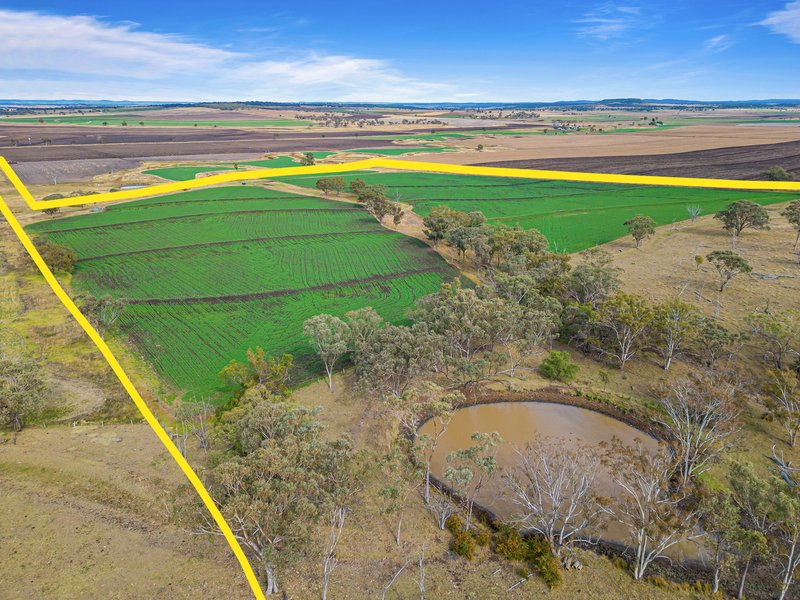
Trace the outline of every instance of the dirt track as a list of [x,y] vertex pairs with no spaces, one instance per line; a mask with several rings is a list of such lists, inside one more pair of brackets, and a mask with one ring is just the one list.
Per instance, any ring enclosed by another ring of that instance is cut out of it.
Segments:
[[632,174],[736,179],[759,179],[764,170],[776,165],[787,169],[800,179],[800,140],[782,143],[743,146],[667,154],[620,156],[514,160],[479,163],[487,166]]

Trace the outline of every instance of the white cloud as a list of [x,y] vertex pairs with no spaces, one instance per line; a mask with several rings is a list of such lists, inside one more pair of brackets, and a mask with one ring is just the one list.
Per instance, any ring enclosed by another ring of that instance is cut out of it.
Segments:
[[723,34],[707,39],[704,44],[704,48],[708,51],[713,53],[720,52],[728,49],[733,45],[733,41],[730,35]]
[[585,37],[591,37],[604,41],[618,37],[641,24],[641,9],[637,6],[607,2],[588,12],[574,22],[581,24],[577,31],[578,35]]
[[421,101],[459,96],[458,90],[444,83],[423,81],[395,71],[388,62],[379,59],[309,53],[298,56],[263,57],[215,47],[175,35],[141,31],[135,23],[109,23],[90,16],[60,16],[0,9],[0,98],[47,98],[165,100],[244,100],[253,99],[283,101],[306,100]]
[[793,43],[800,43],[800,1],[794,1],[786,4],[782,10],[776,11],[769,14],[760,24],[770,28],[773,33],[787,36]]

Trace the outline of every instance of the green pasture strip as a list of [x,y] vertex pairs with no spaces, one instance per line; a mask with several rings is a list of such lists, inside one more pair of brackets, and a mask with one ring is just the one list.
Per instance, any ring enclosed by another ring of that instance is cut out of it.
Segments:
[[401,275],[385,280],[337,286],[331,289],[304,291],[284,296],[224,303],[185,303],[161,305],[136,304],[129,307],[121,318],[121,329],[132,340],[160,374],[179,387],[199,395],[221,390],[222,383],[217,374],[231,358],[244,359],[248,348],[262,346],[269,355],[292,354],[298,367],[294,375],[295,381],[304,381],[321,376],[322,367],[302,333],[303,321],[322,312],[340,316],[349,311],[371,306],[389,322],[404,322],[409,308],[417,298],[434,291],[455,276],[455,270],[444,268],[439,271]]
[[97,232],[105,228],[139,227],[151,221],[198,221],[210,215],[218,214],[230,217],[238,213],[326,210],[340,212],[348,210],[356,212],[358,208],[352,205],[332,206],[320,198],[299,196],[295,198],[238,199],[188,202],[179,202],[161,205],[148,205],[108,211],[56,221],[39,223],[37,229],[31,229],[41,233],[70,230]]
[[248,347],[262,346],[270,354],[293,353],[298,363],[297,381],[305,381],[323,372],[301,332],[304,319],[325,312],[341,316],[347,311],[371,305],[390,322],[402,322],[415,299],[437,290],[441,284],[459,274],[423,242],[382,228],[368,213],[350,204],[250,186],[226,186],[168,195],[108,207],[105,211],[41,222],[29,227],[29,231],[75,248],[79,258],[72,279],[72,291],[125,298],[131,301],[120,320],[120,330],[154,366],[163,378],[194,397],[223,389],[217,372],[233,357],[243,361]]
[[226,171],[233,169],[228,165],[203,165],[201,166],[189,166],[167,167],[152,169],[143,171],[143,174],[152,175],[174,181],[182,181],[195,179],[198,174],[206,172]]
[[122,252],[134,252],[204,243],[212,243],[278,237],[322,234],[332,232],[362,231],[370,225],[369,216],[360,211],[296,211],[275,211],[213,214],[158,221],[147,221],[118,226],[92,228],[50,233],[48,237],[57,242],[67,244],[76,250],[79,261]]
[[[229,163],[205,165],[186,165],[158,168],[145,171],[143,173],[174,181],[182,181],[195,179],[199,173],[207,172],[230,171],[234,170],[234,161]],[[262,168],[276,168],[291,167],[301,165],[291,156],[280,156],[275,158],[236,162],[240,166],[250,166]],[[312,151],[315,159],[321,159],[330,156],[333,152]]]
[[268,293],[284,290],[299,290],[407,271],[438,267],[439,259],[423,242],[397,233],[367,230],[369,233],[321,234],[316,236],[250,240],[220,245],[195,246],[187,248],[161,249],[148,254],[125,254],[77,264],[76,273],[81,289],[96,296],[108,293],[132,300],[202,298]]
[[[416,213],[425,217],[434,206],[443,205],[465,212],[481,211],[490,222],[539,229],[547,236],[553,249],[572,253],[628,235],[623,222],[639,213],[650,216],[660,225],[688,219],[687,205],[697,204],[705,215],[714,213],[736,200],[746,199],[765,205],[789,201],[800,197],[799,193],[744,191],[704,188],[610,184],[412,172],[362,172],[342,174],[347,182],[359,177],[369,184],[387,185],[389,197],[413,204]],[[317,178],[306,176],[285,178],[296,185],[313,186]]]

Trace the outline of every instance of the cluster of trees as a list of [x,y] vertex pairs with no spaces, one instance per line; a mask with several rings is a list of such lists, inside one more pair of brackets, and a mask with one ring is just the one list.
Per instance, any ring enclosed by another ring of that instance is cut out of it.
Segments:
[[[424,381],[433,378],[456,389],[498,372],[513,376],[523,359],[534,350],[549,346],[554,336],[623,369],[636,356],[652,352],[667,371],[678,357],[694,364],[693,375],[680,378],[658,393],[658,421],[668,447],[652,454],[639,449],[612,448],[602,459],[592,452],[537,440],[520,453],[516,470],[503,473],[495,458],[500,439],[496,434],[475,432],[471,447],[447,455],[445,479],[463,505],[466,532],[470,531],[476,494],[501,476],[519,510],[515,523],[544,537],[556,558],[574,565],[574,544],[593,541],[610,518],[623,525],[628,533],[634,578],[644,578],[650,565],[680,542],[702,536],[714,552],[712,586],[716,593],[723,580],[737,579],[739,597],[743,597],[752,564],[772,562],[781,565],[780,598],[785,598],[800,560],[800,505],[795,467],[774,453],[782,477],[760,477],[749,463],[733,463],[726,493],[705,488],[702,477],[732,449],[744,395],[760,400],[785,429],[788,446],[794,446],[800,432],[800,316],[794,311],[755,311],[746,317],[742,333],[735,333],[679,297],[657,302],[619,291],[618,274],[606,252],[588,250],[573,267],[565,256],[549,252],[539,231],[488,226],[480,213],[465,214],[438,206],[425,219],[426,234],[435,246],[443,241],[456,249],[462,261],[470,254],[481,271],[482,285],[472,289],[455,282],[418,301],[410,312],[410,326],[386,325],[370,308],[350,313],[342,320],[324,314],[306,323],[306,333],[331,374],[336,360],[349,356],[360,385],[384,399],[410,437],[427,418],[430,432],[400,455],[415,458],[401,479],[421,481],[423,496],[441,529],[457,509],[451,501],[430,490],[430,459],[460,399],[442,401],[442,390]],[[748,262],[733,250],[718,250],[702,258],[718,274],[717,314],[724,291],[738,276],[752,271]],[[736,239],[745,229],[767,227],[764,208],[744,201],[732,204],[716,216]],[[768,378],[745,383],[732,359],[745,342],[760,348]],[[621,496],[614,503],[596,493],[595,478],[600,462],[612,471]],[[626,222],[637,244],[652,233],[653,223],[643,216]],[[395,483],[386,496],[392,498],[392,511],[398,513],[409,488]],[[800,204],[797,200],[782,213],[800,233]],[[458,536],[459,549],[469,535]]]
[[[282,391],[284,378],[278,373],[248,388],[234,404],[219,412],[212,431],[213,451],[205,479],[209,491],[260,578],[265,594],[277,593],[280,570],[299,559],[311,557],[324,545],[324,551],[319,557],[323,566],[323,597],[327,596],[327,587],[336,564],[335,550],[349,511],[361,487],[366,462],[346,435],[330,439],[317,417],[318,410],[305,408],[297,404]],[[220,530],[202,506],[192,513],[199,522],[199,531],[211,535],[221,535]],[[330,536],[323,545],[313,529],[330,524]],[[257,364],[275,362],[254,357]]]
[[[385,217],[391,215],[394,225],[399,225],[402,220],[404,213],[397,201],[389,200],[387,187],[381,184],[369,185],[361,179],[353,179],[349,185],[349,190],[364,207],[366,211],[382,223]],[[338,194],[348,188],[343,177],[330,177],[317,180],[316,187],[327,194],[332,191]]]
[[[418,364],[436,364],[426,352],[415,353],[413,335],[400,340],[402,328],[384,324],[371,308],[350,312],[335,330],[341,355],[352,351],[354,360],[393,339],[404,352],[386,354],[397,365],[374,375],[368,367],[359,377],[376,377],[386,406],[400,425],[400,433],[389,451],[379,460],[355,453],[348,439],[325,436],[315,412],[292,403],[286,384],[292,357],[267,358],[259,348],[248,353],[248,363],[231,362],[222,373],[241,388],[240,398],[219,415],[212,436],[223,450],[207,477],[213,496],[259,571],[267,592],[277,591],[277,574],[295,559],[309,556],[320,544],[308,526],[325,526],[326,535],[322,557],[324,591],[337,564],[335,548],[368,469],[382,481],[379,497],[383,513],[396,519],[395,540],[400,545],[404,511],[413,493],[419,493],[440,528],[449,527],[453,515],[463,512],[463,528],[454,540],[454,549],[470,555],[475,542],[485,534],[474,526],[473,510],[479,491],[502,482],[517,509],[513,523],[541,537],[554,557],[565,565],[578,566],[575,545],[596,542],[609,520],[622,525],[628,537],[633,578],[644,579],[653,563],[682,541],[703,538],[711,551],[712,592],[734,579],[741,599],[754,564],[780,564],[779,598],[785,598],[800,560],[800,488],[775,477],[759,477],[749,463],[733,463],[727,492],[713,491],[703,486],[703,475],[733,447],[744,389],[734,374],[714,372],[681,379],[659,392],[660,422],[668,448],[653,452],[613,445],[603,454],[575,445],[537,439],[520,451],[514,469],[502,470],[496,457],[502,439],[495,433],[474,432],[470,446],[447,455],[444,478],[456,496],[444,495],[430,484],[433,457],[456,409],[466,401],[461,392],[407,376],[427,371]],[[603,497],[595,484],[600,470],[609,469],[620,492],[612,499]],[[796,373],[783,370],[787,379],[769,389],[798,403]],[[464,290],[453,284],[438,293],[450,297]],[[213,523],[205,522],[202,530],[215,534]]]
[[363,388],[382,396],[402,396],[416,380],[435,374],[454,383],[466,386],[491,374],[507,372],[512,375],[523,359],[538,349],[548,346],[560,327],[561,303],[551,298],[546,298],[534,291],[521,297],[500,294],[480,288],[464,288],[459,281],[443,285],[440,291],[420,299],[410,313],[414,323],[407,326],[386,324],[372,308],[366,308],[347,313],[343,319],[330,315],[318,315],[306,321],[303,331],[325,367],[331,390],[333,369],[338,361],[348,355],[355,367],[356,376]]
[[[337,128],[342,127],[351,127],[356,126],[360,128],[371,126],[382,126],[387,125],[387,121],[379,116],[364,115],[364,114],[353,115],[330,113],[326,113],[321,115],[295,115],[297,119],[305,120],[310,119],[314,120],[316,126]],[[413,119],[404,118],[401,122],[405,125],[444,125],[444,122],[438,119],[415,118]],[[432,129],[432,134],[436,131]]]
[[[40,241],[38,239],[36,245],[40,255],[50,270],[55,273],[72,273],[77,259],[77,253],[71,247],[45,239]],[[48,210],[59,210],[57,209],[45,209]]]
[[[787,339],[791,334],[788,327],[779,325],[790,319],[791,312],[753,313],[747,318],[751,331],[749,335],[730,331],[715,319],[701,314],[695,306],[677,297],[654,303],[640,296],[617,292],[594,305],[587,303],[572,303],[566,307],[562,335],[583,351],[606,358],[622,370],[632,358],[649,350],[658,357],[664,370],[669,370],[674,359],[681,358],[694,362],[700,368],[714,368],[721,359],[728,358],[748,339],[760,345],[766,356],[785,352],[781,346],[791,343]],[[782,335],[764,335],[765,329],[757,325],[761,321],[769,322],[768,328],[779,327]]]
[[366,211],[372,215],[381,223],[386,216],[391,216],[394,225],[399,225],[404,215],[403,211],[398,203],[389,199],[386,186],[380,184],[370,185],[359,179],[355,179],[350,182],[350,190],[363,205]]
[[[175,411],[175,425],[166,429],[185,456],[188,439],[194,437],[205,455],[204,482],[259,578],[264,592],[269,595],[279,593],[279,578],[284,569],[302,559],[319,560],[322,567],[322,597],[326,599],[332,575],[338,565],[336,549],[347,521],[376,463],[366,450],[356,451],[348,435],[330,436],[318,418],[319,410],[301,406],[292,399],[289,384],[294,363],[290,354],[270,358],[261,347],[248,349],[245,361],[231,360],[219,373],[232,392],[229,401],[213,410],[207,401],[181,403]],[[185,497],[184,513],[198,532],[209,535],[222,535],[221,529],[189,489]]]
[[762,175],[764,179],[774,181],[790,181],[794,178],[792,174],[784,168],[779,166],[773,166],[764,171]]
[[466,213],[450,209],[445,206],[437,206],[423,219],[424,233],[432,242],[435,248],[442,241],[455,248],[461,260],[465,261],[469,251],[476,265],[482,268],[502,268],[539,256],[547,249],[548,241],[538,230],[489,224],[481,212]]
[[[444,240],[458,252],[459,257],[463,262],[470,251],[473,260],[480,268],[492,263],[499,246],[521,253],[520,243],[531,245],[531,250],[535,253],[547,247],[547,241],[535,230],[525,230],[487,224],[484,215],[479,212],[465,213],[453,210],[445,206],[437,206],[423,220],[424,232],[435,248]],[[738,239],[746,229],[769,229],[769,213],[763,206],[748,200],[740,200],[732,203],[715,215],[732,237],[732,244],[734,251]],[[624,222],[638,249],[646,239],[655,235],[656,221],[649,216],[639,214]],[[795,250],[800,240],[800,200],[795,200],[781,213],[798,232],[794,246]],[[693,222],[703,210],[698,205],[687,205],[687,211]],[[509,245],[507,240],[497,239],[510,236],[520,238]]]
[[334,177],[328,177],[319,179],[316,183],[316,188],[321,191],[327,196],[329,193],[333,192],[337,195],[346,190],[347,186],[346,182],[343,177],[339,176]]

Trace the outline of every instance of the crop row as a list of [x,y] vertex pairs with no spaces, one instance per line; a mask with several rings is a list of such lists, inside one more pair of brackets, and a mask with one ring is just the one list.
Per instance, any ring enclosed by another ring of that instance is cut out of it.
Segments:
[[192,390],[196,393],[210,393],[220,388],[221,382],[216,373],[233,357],[243,359],[247,348],[261,346],[271,355],[292,353],[300,367],[296,379],[303,380],[319,375],[320,368],[302,334],[302,325],[305,320],[319,313],[342,315],[348,311],[371,305],[387,320],[402,321],[414,300],[437,289],[445,281],[452,277],[453,271],[443,271],[400,276],[383,281],[336,287],[328,290],[302,291],[291,295],[258,300],[223,303],[188,303],[161,305],[138,304],[129,306],[122,318],[122,329],[137,345],[148,361],[154,365],[157,371],[183,389]]
[[30,229],[74,248],[79,256],[72,283],[75,292],[86,291],[97,296],[106,294],[131,300],[120,321],[122,330],[163,377],[189,392],[209,392],[221,385],[216,373],[232,358],[243,360],[247,347],[262,346],[271,354],[294,353],[305,379],[320,371],[302,335],[302,321],[323,311],[338,315],[365,306],[373,306],[388,320],[402,319],[414,300],[437,289],[442,282],[456,277],[458,273],[422,242],[381,228],[375,219],[353,205],[314,197],[296,196],[252,186],[226,186],[122,204],[103,212],[44,222]]
[[[493,223],[539,229],[546,235],[554,250],[573,252],[622,237],[627,233],[623,223],[637,214],[649,215],[660,225],[688,219],[687,205],[698,205],[704,215],[714,213],[735,200],[747,199],[764,205],[788,201],[798,197],[797,193],[742,191],[721,189],[613,184],[408,172],[383,173],[369,172],[354,172],[344,175],[348,182],[357,177],[371,184],[387,185],[389,196],[412,204],[416,213],[424,217],[436,206],[443,205],[464,212],[480,211]],[[305,186],[314,185],[312,176],[292,177],[291,182]]]
[[374,230],[380,230],[374,220],[363,212],[350,210],[334,211],[310,211],[275,211],[255,213],[249,212],[187,217],[161,221],[138,222],[133,224],[50,233],[48,237],[57,242],[67,244],[76,250],[79,260],[110,254],[169,248],[197,244],[244,240],[259,238],[280,237]]
[[166,250],[145,254],[125,254],[78,264],[76,274],[80,287],[96,296],[108,293],[134,300],[242,295],[317,287],[340,282],[433,267],[441,264],[439,258],[424,244],[418,240],[390,232],[377,231],[363,234],[327,235],[310,238],[295,238],[240,242],[218,246]]
[[210,201],[200,201],[189,203],[182,202],[156,205],[132,206],[115,210],[111,209],[98,213],[38,223],[32,230],[38,233],[45,233],[86,229],[96,229],[112,226],[125,226],[150,221],[220,214],[228,214],[241,211],[332,210],[339,212],[356,208],[318,198],[297,196],[293,197],[256,199],[221,199]]

